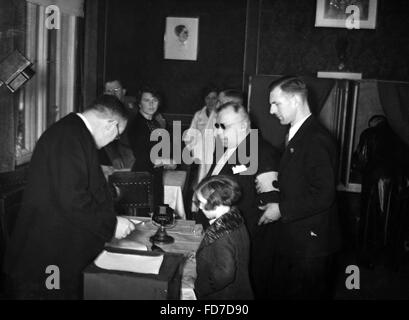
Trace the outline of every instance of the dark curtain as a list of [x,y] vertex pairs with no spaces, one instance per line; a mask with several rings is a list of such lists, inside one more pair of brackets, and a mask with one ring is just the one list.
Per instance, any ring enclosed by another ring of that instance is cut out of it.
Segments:
[[409,83],[378,82],[378,90],[381,103],[385,114],[391,127],[404,143],[409,146]]
[[0,89],[0,172],[5,172],[14,170],[15,164],[15,138],[14,115],[14,108],[13,97],[11,93],[7,91],[6,87],[4,84]]

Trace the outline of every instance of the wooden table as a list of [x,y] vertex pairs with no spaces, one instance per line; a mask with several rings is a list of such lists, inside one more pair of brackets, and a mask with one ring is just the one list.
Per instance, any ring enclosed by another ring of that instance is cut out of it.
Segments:
[[[194,282],[196,278],[196,265],[195,254],[203,236],[202,232],[201,225],[195,225],[195,221],[189,220],[182,220],[178,219],[175,226],[171,229],[167,229],[167,233],[175,238],[175,242],[171,244],[155,244],[167,252],[181,253],[187,256],[188,258],[183,269],[181,292],[181,300],[192,300],[196,299],[194,292]],[[156,231],[158,227],[153,225],[150,218],[140,217],[126,217],[131,220],[143,222],[137,224],[135,229],[127,238],[120,240],[115,240],[106,245],[117,248],[138,249],[136,250],[146,249],[151,250],[152,244],[149,239]]]

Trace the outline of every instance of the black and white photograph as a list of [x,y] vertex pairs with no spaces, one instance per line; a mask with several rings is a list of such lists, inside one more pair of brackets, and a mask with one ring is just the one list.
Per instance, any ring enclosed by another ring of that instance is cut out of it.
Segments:
[[375,29],[376,24],[378,0],[317,0],[316,20],[315,25],[319,27],[333,27],[344,28],[347,26],[346,22],[348,19],[353,20],[352,17],[356,15],[360,28],[371,29]]
[[[193,318],[274,314],[277,305],[287,310],[285,302],[296,303],[307,301],[332,302],[352,302],[409,300],[409,2],[405,0],[51,0],[0,0],[0,304],[24,300],[50,301],[131,300],[137,303],[128,309],[136,313],[142,308],[150,316]],[[310,312],[291,304],[290,309]]]
[[184,60],[197,60],[198,36],[198,32],[199,22],[197,18],[166,17],[166,27],[164,45],[164,55],[165,59]]

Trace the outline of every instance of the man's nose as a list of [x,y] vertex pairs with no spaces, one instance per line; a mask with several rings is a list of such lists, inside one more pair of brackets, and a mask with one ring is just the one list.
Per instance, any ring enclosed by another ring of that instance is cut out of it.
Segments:
[[270,114],[274,115],[277,111],[277,109],[275,105],[273,104],[271,104],[270,109]]

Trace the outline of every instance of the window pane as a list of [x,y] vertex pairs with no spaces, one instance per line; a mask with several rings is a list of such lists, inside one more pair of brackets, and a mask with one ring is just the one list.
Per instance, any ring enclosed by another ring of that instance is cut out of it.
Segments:
[[34,77],[20,90],[16,124],[16,149],[17,163],[22,163],[26,155],[34,149],[35,144],[40,136],[48,127],[61,118],[74,110],[76,68],[78,32],[77,24],[79,18],[62,14],[60,18],[61,24],[59,29],[46,29],[45,24],[46,15],[44,6],[40,6],[27,2],[26,27],[26,39],[25,56],[33,63]]

